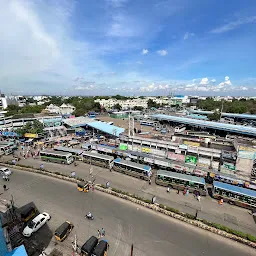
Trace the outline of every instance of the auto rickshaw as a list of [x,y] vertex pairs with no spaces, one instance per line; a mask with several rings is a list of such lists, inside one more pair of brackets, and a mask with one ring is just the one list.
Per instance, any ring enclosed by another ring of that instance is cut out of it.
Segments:
[[94,237],[96,236],[91,236],[83,245],[81,248],[81,252],[83,256],[91,256],[94,249],[98,243],[98,238]]
[[108,242],[105,240],[101,240],[96,246],[93,251],[92,256],[107,256],[107,253],[109,246]]
[[62,225],[57,228],[55,232],[55,237],[57,241],[61,241],[62,242],[69,234],[72,230],[74,226],[74,225],[69,222],[70,221],[65,221]]
[[79,182],[81,183],[77,183],[77,187],[78,191],[83,192],[88,192],[89,190],[89,183],[87,182]]

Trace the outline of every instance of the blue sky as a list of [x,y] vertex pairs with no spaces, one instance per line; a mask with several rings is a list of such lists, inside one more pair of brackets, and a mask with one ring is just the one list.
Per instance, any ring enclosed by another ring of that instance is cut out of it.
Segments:
[[97,95],[121,94],[126,95],[166,95],[170,93],[193,95],[256,95],[256,73],[255,69],[256,57],[256,4],[255,0],[103,0],[1,0],[0,19],[0,31],[2,35],[0,42],[0,88],[4,93],[23,94]]

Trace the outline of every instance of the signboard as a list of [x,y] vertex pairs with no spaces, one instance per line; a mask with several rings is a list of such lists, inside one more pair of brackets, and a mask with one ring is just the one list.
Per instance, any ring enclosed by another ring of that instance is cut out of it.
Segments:
[[241,146],[239,146],[239,151],[247,151],[256,152],[256,148]]
[[177,154],[181,154],[181,150],[179,149],[175,149],[175,153]]
[[231,163],[224,162],[223,165],[224,168],[235,171],[236,169],[235,165]]
[[119,145],[119,149],[122,150],[127,150],[128,149],[128,145],[126,144],[120,143]]
[[188,163],[196,165],[197,161],[197,157],[188,155],[185,157],[185,163]]
[[179,145],[180,150],[181,149],[185,149],[186,150],[187,149],[187,145],[183,144]]
[[172,152],[168,152],[167,158],[177,161],[182,162],[184,162],[185,158],[185,156],[180,154],[176,154]]
[[13,132],[0,132],[0,136],[1,135],[8,137],[16,137],[19,135],[17,133]]
[[165,156],[165,151],[156,149],[152,149],[151,147],[151,153],[157,155],[161,156]]
[[212,161],[212,169],[214,170],[218,170],[219,168],[219,162],[215,161]]
[[206,172],[199,169],[195,169],[194,172],[195,175],[203,177],[207,175],[207,173]]
[[151,151],[151,149],[150,148],[142,147],[141,150],[141,152],[146,153],[150,153]]
[[197,164],[201,166],[206,166],[206,167],[210,166],[210,159],[206,158],[202,158],[201,156],[198,160]]
[[189,141],[184,140],[183,144],[184,143],[186,145],[192,146],[195,147],[199,147],[200,145],[200,143],[199,142]]
[[169,167],[169,162],[165,161],[157,160],[157,158],[154,162],[156,165],[165,166],[165,167]]
[[250,159],[251,160],[255,159],[255,155],[256,153],[253,151],[239,151],[238,154],[238,158]]

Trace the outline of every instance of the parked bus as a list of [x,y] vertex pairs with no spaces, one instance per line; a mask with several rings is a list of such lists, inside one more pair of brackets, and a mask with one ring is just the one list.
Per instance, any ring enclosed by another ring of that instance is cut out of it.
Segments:
[[71,153],[75,158],[80,159],[81,159],[83,151],[84,150],[70,148],[68,147],[64,147],[58,146],[60,147],[55,147],[54,150],[57,151]]
[[235,205],[253,210],[254,209],[256,209],[256,191],[249,189],[228,184],[216,181],[214,181],[213,184],[212,193],[214,198],[219,199],[217,200],[224,199],[222,200],[231,204],[235,204]]
[[11,146],[7,144],[0,144],[0,155],[9,155],[13,153],[14,152],[14,148],[13,147],[9,147]]
[[207,195],[207,190],[205,182],[206,181],[202,178],[198,177],[180,173],[172,172],[163,170],[159,170],[157,171],[156,180],[156,184],[164,186],[169,186],[176,189],[181,190],[188,188],[190,192],[198,191],[201,195]]
[[158,124],[158,122],[157,121],[153,121],[143,120],[144,121],[140,121],[140,125],[151,126],[157,126]]
[[40,154],[40,156],[43,161],[47,161],[52,162],[66,164],[72,164],[70,163],[74,162],[74,158],[72,154],[67,152],[55,151],[41,151]]
[[151,167],[146,165],[140,164],[126,160],[123,160],[119,158],[118,158],[114,160],[113,170],[138,178],[146,180],[149,180],[151,176],[152,172],[151,171]]
[[83,161],[87,163],[99,166],[105,167],[111,169],[113,166],[114,157],[112,156],[105,155],[96,153],[89,152],[85,152],[81,155],[83,156]]

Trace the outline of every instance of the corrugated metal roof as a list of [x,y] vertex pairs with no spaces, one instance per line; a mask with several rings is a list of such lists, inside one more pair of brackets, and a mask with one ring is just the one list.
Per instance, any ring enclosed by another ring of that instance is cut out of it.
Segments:
[[231,185],[229,184],[216,181],[213,182],[214,187],[215,187],[226,190],[243,195],[251,196],[252,197],[256,198],[256,191],[252,190],[237,186]]
[[94,121],[94,122],[87,123],[89,124],[87,125],[95,129],[102,131],[102,132],[110,134],[118,137],[120,133],[123,133],[125,129],[123,128],[122,128],[112,125],[98,121]]
[[239,133],[244,134],[252,135],[256,136],[256,128],[245,126],[228,124],[216,122],[207,121],[191,119],[190,118],[173,116],[166,115],[160,114],[151,115],[153,119],[154,118],[158,120],[163,120],[176,122],[186,124],[197,126],[203,126],[209,128],[220,130],[222,130]]
[[114,157],[112,156],[105,155],[97,153],[88,152],[84,152],[83,155],[86,156],[93,157],[97,157],[107,160],[114,160]]
[[83,153],[83,150],[70,148],[66,147],[57,146],[59,147],[54,147],[54,150],[59,151],[67,152],[72,153],[79,154],[79,155]]
[[6,256],[28,256],[28,255],[24,246],[25,245],[22,245],[16,248],[12,251],[5,254],[3,255]]

